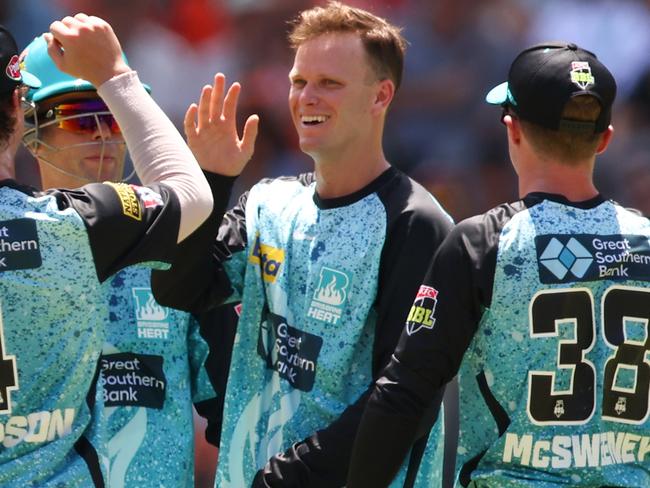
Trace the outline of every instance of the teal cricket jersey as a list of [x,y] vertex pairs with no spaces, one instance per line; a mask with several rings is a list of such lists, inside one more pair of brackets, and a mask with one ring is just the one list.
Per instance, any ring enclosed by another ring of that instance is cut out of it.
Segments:
[[[534,193],[515,203],[503,205],[459,224],[442,246],[415,301],[398,349],[370,403],[373,413],[366,418],[358,444],[368,453],[376,439],[371,430],[377,419],[386,420],[387,406],[415,422],[418,402],[425,405],[435,386],[449,380],[460,366],[460,427],[457,463],[457,486],[492,487],[638,487],[650,485],[650,427],[648,423],[650,378],[650,223],[648,219],[600,197],[576,204],[560,196]],[[389,442],[408,443],[397,434]]]
[[[213,252],[218,264],[222,264],[243,307],[233,347],[224,408],[216,487],[276,486],[344,486],[352,443],[373,380],[392,354],[412,298],[424,274],[427,258],[451,227],[451,220],[427,191],[392,167],[364,188],[351,195],[334,199],[321,199],[316,192],[313,174],[262,181],[253,187],[224,218]],[[427,446],[426,428],[393,486],[432,486],[440,477],[442,448],[439,431],[432,432]],[[184,280],[182,288],[192,285],[190,280]],[[160,296],[173,297],[168,290]],[[202,297],[191,303],[206,302]]]
[[121,271],[109,280],[106,287],[106,299],[109,305],[108,337],[100,360],[102,394],[109,438],[108,442],[110,465],[110,487],[125,487],[194,486],[193,417],[192,404],[210,400],[217,396],[204,370],[209,347],[200,334],[198,324],[188,313],[162,306],[154,300],[150,283],[151,270],[143,266],[134,266]]
[[15,487],[37,486],[106,487],[107,456],[104,427],[100,417],[101,395],[96,389],[99,355],[106,336],[107,302],[104,298],[101,282],[119,268],[141,261],[169,261],[176,240],[180,209],[173,192],[164,186],[140,187],[118,184],[92,184],[77,190],[56,190],[41,194],[5,179],[0,187],[0,352],[0,485]]

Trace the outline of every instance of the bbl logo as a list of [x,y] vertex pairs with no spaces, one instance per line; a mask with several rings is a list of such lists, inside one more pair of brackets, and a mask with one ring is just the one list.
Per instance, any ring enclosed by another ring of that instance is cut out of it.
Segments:
[[591,69],[588,62],[576,61],[571,63],[571,71],[570,73],[571,81],[582,89],[584,90],[591,85],[595,84],[595,79],[591,73]]
[[438,291],[432,287],[422,285],[419,290],[409,313],[406,324],[406,331],[410,336],[422,328],[432,329],[435,322],[433,316],[437,302]]

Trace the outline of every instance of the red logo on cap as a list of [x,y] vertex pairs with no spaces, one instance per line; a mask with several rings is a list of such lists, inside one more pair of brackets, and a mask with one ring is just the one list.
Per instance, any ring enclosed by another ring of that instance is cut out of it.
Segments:
[[18,55],[14,55],[10,60],[5,71],[7,76],[11,79],[17,81],[21,81],[22,79],[19,66],[19,59]]

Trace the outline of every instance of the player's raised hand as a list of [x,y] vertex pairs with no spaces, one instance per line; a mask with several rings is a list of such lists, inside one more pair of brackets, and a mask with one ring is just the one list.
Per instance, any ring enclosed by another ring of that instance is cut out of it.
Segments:
[[74,77],[85,79],[97,87],[112,77],[130,70],[123,58],[120,44],[111,26],[105,21],[100,18],[80,13],[72,17],[68,16],[59,21],[53,22],[50,26],[50,32],[45,34],[49,54],[58,68]]
[[225,85],[225,77],[221,72],[214,76],[214,86],[207,85],[203,87],[198,105],[194,103],[189,106],[184,119],[184,128],[188,144],[201,167],[205,170],[222,175],[231,176],[239,175],[253,154],[255,141],[258,133],[259,119],[257,115],[250,115],[245,122],[242,139],[239,138],[236,123],[237,104],[241,86],[236,82],[231,85],[224,97]]

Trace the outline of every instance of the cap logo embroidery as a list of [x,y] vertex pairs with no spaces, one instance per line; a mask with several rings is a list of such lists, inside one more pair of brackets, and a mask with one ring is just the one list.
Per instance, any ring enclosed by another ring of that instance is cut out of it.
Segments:
[[20,71],[21,70],[26,70],[26,66],[25,59],[27,55],[28,51],[27,47],[26,49],[22,50],[24,51],[19,55],[18,63]]
[[595,84],[595,79],[591,72],[591,68],[588,62],[579,61],[575,61],[571,63],[571,71],[570,73],[571,81],[578,86],[583,90],[585,90],[591,85]]
[[7,66],[5,71],[7,76],[11,79],[17,81],[21,81],[22,79],[19,67],[19,59],[18,55],[14,55],[10,60]]

